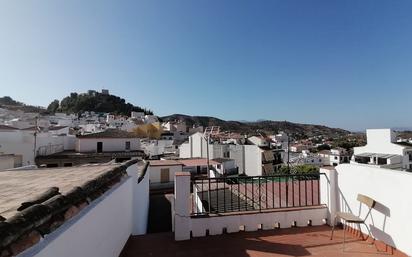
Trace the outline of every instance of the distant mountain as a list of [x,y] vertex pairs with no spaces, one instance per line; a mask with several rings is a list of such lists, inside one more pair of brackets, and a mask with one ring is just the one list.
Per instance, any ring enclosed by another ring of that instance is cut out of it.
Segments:
[[42,107],[36,106],[27,105],[21,102],[15,100],[8,96],[3,96],[5,97],[0,97],[0,108],[2,108],[15,111],[20,110],[24,112],[42,113],[46,111],[46,109]]
[[68,96],[64,98],[59,102],[58,100],[54,100],[47,108],[49,112],[80,113],[78,112],[91,111],[98,112],[113,113],[121,115],[125,115],[130,116],[131,111],[143,112],[146,114],[154,114],[151,110],[134,105],[130,103],[126,103],[126,100],[120,97],[106,93],[100,93],[94,90],[90,90],[86,93],[72,93]]
[[195,124],[200,125],[205,127],[210,126],[220,126],[222,130],[252,134],[259,131],[267,133],[275,133],[281,131],[285,132],[300,138],[308,136],[324,135],[330,137],[344,136],[351,132],[337,128],[331,128],[323,125],[303,124],[295,123],[284,121],[278,121],[264,120],[252,122],[231,121],[227,121],[213,117],[205,116],[192,116],[179,114],[168,115],[160,118],[165,121],[183,120],[188,126],[192,126]]

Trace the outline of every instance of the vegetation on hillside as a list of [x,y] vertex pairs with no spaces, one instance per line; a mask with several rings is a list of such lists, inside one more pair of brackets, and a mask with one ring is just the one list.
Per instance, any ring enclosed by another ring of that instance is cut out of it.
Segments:
[[44,108],[37,106],[35,106],[27,105],[21,102],[17,101],[13,99],[9,96],[3,96],[5,97],[0,97],[0,108],[3,108],[15,111],[20,110],[24,112],[44,113],[46,111]]
[[180,120],[185,122],[187,126],[200,125],[205,127],[212,126],[220,126],[222,130],[242,133],[252,135],[261,132],[271,134],[283,131],[289,134],[293,139],[301,139],[313,136],[322,135],[330,137],[338,137],[349,134],[349,131],[336,128],[330,128],[322,125],[302,124],[283,121],[273,121],[267,120],[252,122],[228,121],[222,120],[214,117],[202,116],[191,116],[178,114],[162,117],[162,121],[167,121]]
[[366,143],[366,138],[365,134],[361,133],[357,134],[352,134],[338,138],[333,140],[332,147],[333,148],[339,147],[344,148],[349,151],[355,147],[364,146]]
[[72,93],[68,96],[64,98],[60,101],[56,100],[50,103],[47,109],[51,112],[78,113],[86,111],[102,112],[107,113],[112,113],[122,115],[130,115],[132,111],[140,112],[144,112],[146,114],[153,114],[151,110],[137,106],[135,106],[130,103],[126,103],[125,99],[119,97],[114,95],[104,94],[91,90],[87,93],[80,94],[76,93]]

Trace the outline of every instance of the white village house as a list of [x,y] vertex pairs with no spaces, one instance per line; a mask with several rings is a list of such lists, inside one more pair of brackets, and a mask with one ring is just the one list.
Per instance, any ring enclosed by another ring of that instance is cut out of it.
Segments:
[[367,145],[360,147],[355,147],[353,157],[352,155],[351,163],[361,164],[375,167],[404,170],[412,170],[412,144],[405,142],[396,142],[396,133],[390,129],[369,129],[366,131],[367,137]]
[[75,150],[80,153],[87,152],[112,152],[135,151],[140,150],[140,139],[133,134],[128,132],[116,129],[108,129],[102,132],[80,135],[77,136]]

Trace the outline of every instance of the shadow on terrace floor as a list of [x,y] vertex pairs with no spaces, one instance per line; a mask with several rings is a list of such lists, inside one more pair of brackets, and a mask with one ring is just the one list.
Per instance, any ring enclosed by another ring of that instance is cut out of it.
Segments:
[[281,256],[321,256],[326,257],[331,256],[335,257],[342,256],[382,256],[390,254],[382,252],[378,252],[374,246],[367,242],[355,238],[347,232],[347,242],[344,253],[342,250],[343,230],[337,230],[333,240],[330,240],[330,226],[315,226],[317,227],[295,228],[274,230],[268,231],[244,232],[199,238],[195,238],[188,241],[174,242],[172,233],[163,233],[151,234],[143,236],[134,236],[130,238],[122,252],[121,257],[142,257],[146,256],[157,257],[179,256],[188,257],[194,256],[199,257],[206,256],[221,257],[219,256],[248,257]]

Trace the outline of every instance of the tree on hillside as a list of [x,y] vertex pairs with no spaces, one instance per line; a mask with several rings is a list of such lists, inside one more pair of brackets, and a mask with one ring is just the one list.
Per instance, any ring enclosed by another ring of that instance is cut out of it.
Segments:
[[132,111],[143,112],[146,114],[154,114],[150,110],[136,106],[126,102],[126,100],[117,96],[111,95],[102,94],[95,91],[90,91],[90,92],[81,94],[73,93],[66,97],[62,99],[60,103],[60,107],[59,111],[67,113],[77,113],[87,111],[102,112],[107,113],[111,113],[130,116]]
[[331,148],[328,144],[323,144],[318,146],[317,147],[317,151],[328,150],[332,149]]
[[60,104],[59,105],[59,100],[56,99],[48,105],[47,110],[47,111],[51,113],[55,113],[58,109]]
[[5,97],[0,97],[0,104],[9,105],[17,106],[18,105],[23,105],[23,104],[16,101],[9,96],[3,96]]

